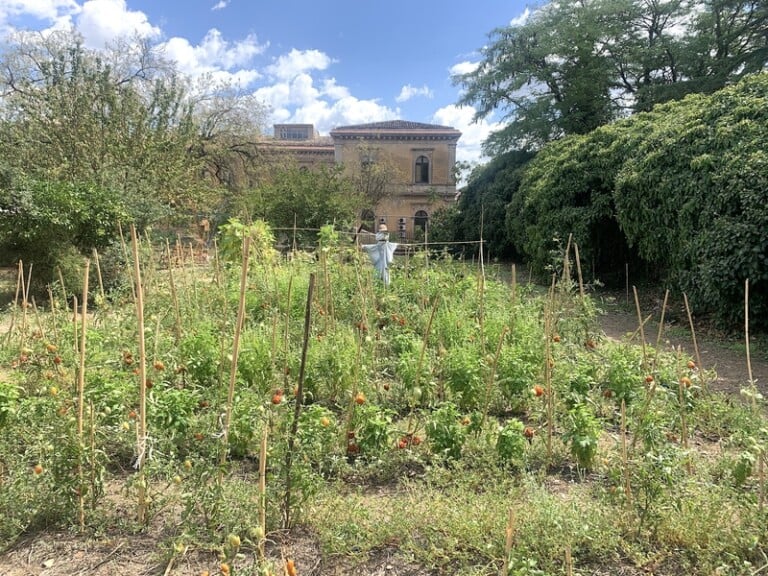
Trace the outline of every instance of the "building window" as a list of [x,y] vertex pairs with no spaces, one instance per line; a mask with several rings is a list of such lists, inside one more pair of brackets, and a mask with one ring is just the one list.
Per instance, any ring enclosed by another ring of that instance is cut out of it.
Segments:
[[282,124],[274,126],[275,137],[280,140],[289,140],[298,141],[309,140],[313,139],[314,129],[313,125],[291,124]]
[[429,160],[426,156],[422,155],[416,159],[415,166],[415,184],[427,184],[430,182],[429,175]]
[[426,211],[420,210],[415,213],[414,218],[414,229],[420,229],[422,232],[426,232],[428,224],[429,217]]

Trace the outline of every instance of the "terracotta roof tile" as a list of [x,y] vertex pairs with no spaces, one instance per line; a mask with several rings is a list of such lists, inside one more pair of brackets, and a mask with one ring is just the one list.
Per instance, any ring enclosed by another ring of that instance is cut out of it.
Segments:
[[341,126],[335,128],[330,132],[346,130],[445,130],[456,131],[452,127],[400,120],[387,121],[364,124]]

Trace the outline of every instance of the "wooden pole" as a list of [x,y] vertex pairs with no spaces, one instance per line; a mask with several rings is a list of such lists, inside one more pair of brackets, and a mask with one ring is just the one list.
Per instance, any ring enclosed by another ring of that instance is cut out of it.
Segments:
[[245,316],[245,300],[247,285],[248,268],[251,236],[245,236],[243,243],[242,264],[240,284],[240,293],[233,345],[229,384],[227,402],[225,409],[225,415],[220,458],[219,480],[223,480],[224,466],[228,455],[229,443],[229,430],[231,423],[234,399],[234,394],[237,375],[237,367],[238,363],[240,338]]
[[291,483],[292,479],[291,472],[293,455],[303,401],[303,387],[308,347],[310,336],[312,305],[315,283],[315,273],[310,273],[309,282],[305,311],[304,334],[300,367],[293,419],[288,439],[288,448],[286,452],[285,470],[286,468],[284,512],[284,528],[290,528],[291,496]]
[[84,415],[85,360],[86,348],[87,316],[89,283],[89,273],[90,261],[86,258],[83,284],[80,340],[78,378],[78,420],[77,418],[79,448],[78,452],[79,458],[78,466],[79,486],[79,517],[80,529],[84,531],[85,525],[85,512],[84,497],[85,487],[83,467],[83,454],[85,445],[84,438],[84,427],[83,423]]
[[687,296],[684,292],[683,296],[692,337],[692,341],[696,358],[697,366],[699,369],[701,377],[702,386],[706,392],[707,385],[703,377],[704,373],[698,345],[691,311],[688,302]]
[[133,253],[133,265],[135,285],[135,301],[138,327],[139,359],[139,416],[137,424],[137,454],[135,466],[139,474],[138,489],[138,522],[144,525],[147,521],[147,488],[144,470],[144,462],[147,456],[146,396],[147,392],[146,382],[147,378],[147,368],[144,317],[144,307],[143,292],[139,251],[139,243],[134,225],[131,225],[131,234]]

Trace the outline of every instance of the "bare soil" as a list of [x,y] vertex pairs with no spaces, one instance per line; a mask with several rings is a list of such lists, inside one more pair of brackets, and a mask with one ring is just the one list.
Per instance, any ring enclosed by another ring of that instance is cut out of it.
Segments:
[[[750,376],[763,395],[768,394],[768,338],[764,335],[750,337],[750,353],[748,362],[746,340],[743,334],[727,334],[712,328],[705,320],[699,323],[693,317],[693,332],[684,307],[668,303],[660,344],[661,350],[676,351],[680,349],[685,358],[700,359],[699,369],[716,372],[716,379],[709,383],[709,390],[739,395],[740,391],[750,385]],[[630,311],[633,305],[614,295],[603,295],[602,313],[600,317],[600,325],[606,336],[613,339],[641,344],[640,321],[636,311]],[[655,346],[658,337],[662,302],[647,301],[641,304],[641,315],[645,321],[643,331],[646,343]]]
[[[169,553],[160,549],[158,543],[167,540],[174,530],[174,520],[158,518],[145,532],[133,533],[125,527],[131,524],[131,510],[122,502],[115,502],[114,518],[125,517],[123,527],[107,527],[98,534],[79,535],[73,532],[44,531],[22,538],[11,548],[0,555],[0,576],[132,576],[153,575],[172,576],[208,574],[212,576],[222,574],[215,551],[189,548],[171,560]],[[396,541],[364,556],[324,557],[316,537],[304,527],[271,535],[266,556],[277,563],[292,558],[301,576],[336,576],[350,574],[365,576],[424,576],[438,574],[433,570],[415,563],[399,550]],[[768,352],[765,337],[752,339],[751,344],[751,361],[749,367],[743,341],[704,329],[695,335],[702,369],[716,371],[717,377],[710,385],[710,389],[735,394],[748,385],[751,376],[764,395],[768,393]],[[606,337],[640,343],[638,315],[617,295],[603,295],[600,322]],[[666,316],[669,321],[662,332],[662,345],[672,350],[682,349],[688,357],[696,358],[696,350],[685,312]],[[238,573],[256,573],[253,569],[257,564],[257,551],[243,547],[243,556],[237,561]],[[598,576],[616,575],[637,576],[648,572],[634,567],[617,565],[593,572]],[[660,314],[658,310],[644,326],[646,342],[655,345]]]

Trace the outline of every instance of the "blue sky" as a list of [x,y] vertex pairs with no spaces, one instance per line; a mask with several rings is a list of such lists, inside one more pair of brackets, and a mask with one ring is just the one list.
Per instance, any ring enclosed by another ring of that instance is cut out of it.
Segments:
[[492,118],[473,124],[474,109],[456,107],[461,91],[451,83],[451,74],[471,69],[479,60],[479,52],[493,29],[524,21],[533,5],[521,0],[325,0],[34,0],[0,0],[0,32],[4,36],[18,29],[47,30],[75,25],[91,47],[98,48],[117,37],[138,34],[160,44],[185,74],[194,77],[204,74],[236,83],[259,98],[270,110],[268,124],[289,122],[312,123],[324,135],[336,126],[399,119],[453,126],[463,132],[457,152],[457,159],[481,163],[480,145],[489,132],[498,127]]

